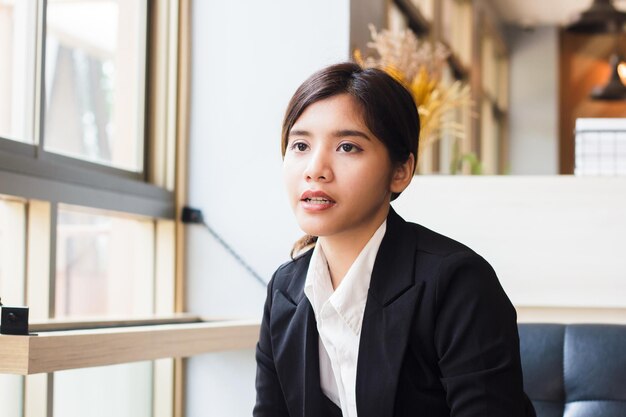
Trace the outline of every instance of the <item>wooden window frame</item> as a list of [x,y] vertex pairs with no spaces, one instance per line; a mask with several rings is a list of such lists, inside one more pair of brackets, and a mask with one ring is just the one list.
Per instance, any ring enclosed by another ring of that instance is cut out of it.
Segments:
[[[138,174],[46,152],[39,146],[0,138],[0,193],[26,200],[27,210],[26,243],[26,302],[31,308],[31,318],[49,327],[54,310],[55,238],[58,204],[70,204],[131,215],[146,216],[154,219],[156,232],[155,250],[168,256],[156,256],[156,274],[155,313],[168,316],[185,310],[184,289],[184,225],[178,220],[186,199],[187,167],[187,148],[190,88],[190,28],[191,0],[150,0],[148,4],[148,23],[144,144],[144,173]],[[180,358],[193,354],[255,346],[260,323],[215,321],[191,323],[163,323],[154,318],[140,325],[87,329],[41,331],[38,336],[0,336],[0,372],[24,375],[24,417],[48,417],[52,411],[53,371],[154,359],[154,417],[182,416],[184,412],[184,361]],[[37,72],[41,79],[44,41],[40,35],[37,47],[38,63]],[[38,0],[39,30],[46,35],[43,26],[46,0]],[[41,135],[41,118],[35,125],[35,136]],[[41,88],[37,88],[37,108],[41,107]],[[77,354],[68,356],[68,349]],[[169,375],[164,380],[158,374]],[[40,328],[34,323],[33,330]]]

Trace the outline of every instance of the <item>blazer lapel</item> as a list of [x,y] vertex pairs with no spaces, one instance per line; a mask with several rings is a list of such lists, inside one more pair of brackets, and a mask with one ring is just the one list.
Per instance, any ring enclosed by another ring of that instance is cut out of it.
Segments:
[[303,289],[311,253],[303,255],[309,259],[302,259],[301,264],[292,276],[290,285],[285,292],[278,291],[274,297],[272,311],[272,340],[277,371],[280,375],[281,380],[285,382],[284,392],[291,415],[303,417],[325,415],[324,409],[325,404],[320,384],[318,333],[313,309],[304,293]]
[[372,274],[362,326],[357,367],[356,396],[358,416],[363,417],[387,417],[392,416],[399,373],[403,361],[418,296],[422,286],[414,284],[414,266],[416,246],[415,234],[391,208],[387,221],[387,231],[381,243]]

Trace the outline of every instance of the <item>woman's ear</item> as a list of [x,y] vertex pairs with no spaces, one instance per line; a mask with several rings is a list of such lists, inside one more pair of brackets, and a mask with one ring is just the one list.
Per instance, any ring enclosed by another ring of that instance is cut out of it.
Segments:
[[415,156],[411,153],[405,162],[401,164],[396,165],[394,169],[390,187],[390,192],[398,194],[405,190],[408,186],[413,178],[415,163]]

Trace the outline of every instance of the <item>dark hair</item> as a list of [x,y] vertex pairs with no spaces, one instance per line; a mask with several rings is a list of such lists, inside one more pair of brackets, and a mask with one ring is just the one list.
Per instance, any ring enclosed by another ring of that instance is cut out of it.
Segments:
[[[340,94],[350,94],[361,106],[365,125],[385,146],[388,151],[392,164],[403,164],[413,154],[415,161],[414,170],[417,164],[420,125],[417,107],[411,94],[402,84],[382,70],[374,68],[364,68],[355,63],[345,62],[326,67],[315,73],[300,85],[289,102],[283,121],[281,147],[282,156],[286,152],[290,130],[308,106],[318,101]],[[306,236],[295,243],[292,255],[316,241],[315,237]],[[398,194],[393,194],[391,200],[397,198]]]

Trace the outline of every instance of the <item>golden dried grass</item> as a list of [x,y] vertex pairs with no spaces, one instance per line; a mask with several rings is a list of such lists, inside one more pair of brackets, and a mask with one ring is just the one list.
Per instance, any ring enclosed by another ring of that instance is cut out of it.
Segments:
[[396,31],[384,30],[378,32],[374,26],[370,25],[372,41],[366,45],[374,51],[375,55],[364,58],[359,50],[355,51],[354,57],[357,63],[366,68],[375,68],[382,69],[404,85],[412,94],[417,106],[421,124],[419,155],[422,155],[422,150],[431,145],[441,138],[444,132],[458,139],[465,137],[465,126],[455,121],[455,117],[444,117],[452,111],[464,107],[470,108],[472,104],[469,85],[459,80],[449,83],[442,82],[442,72],[449,55],[448,49],[442,44],[419,40],[411,30]]

